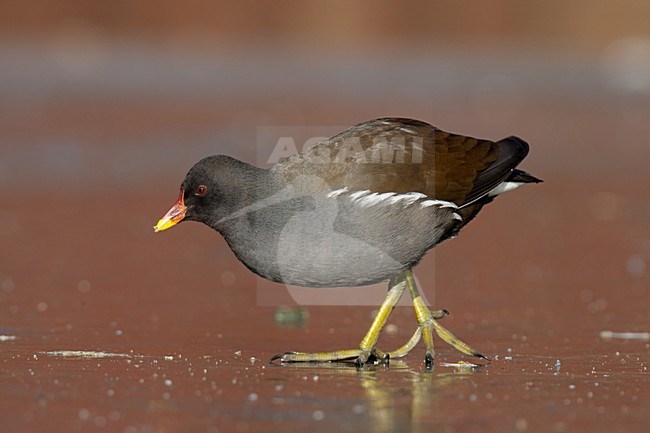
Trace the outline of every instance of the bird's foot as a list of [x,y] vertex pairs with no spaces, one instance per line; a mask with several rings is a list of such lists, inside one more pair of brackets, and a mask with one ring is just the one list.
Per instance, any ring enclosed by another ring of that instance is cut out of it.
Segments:
[[[464,354],[484,359],[488,361],[492,361],[489,358],[466,343],[461,340],[440,324],[433,318],[424,322],[420,325],[425,329],[422,331],[430,335],[434,332],[445,342],[450,345],[455,349]],[[427,351],[425,357],[425,364],[430,365],[433,361],[435,357],[435,353],[433,349],[433,344],[431,347],[427,347]]]
[[377,349],[370,350],[354,349],[342,350],[327,352],[285,352],[281,354],[274,355],[270,360],[271,364],[278,359],[282,363],[307,362],[323,362],[346,361],[353,361],[356,366],[360,367],[369,364],[374,364],[387,363],[390,355]]
[[454,348],[464,354],[481,358],[490,361],[486,356],[474,349],[469,345],[458,338],[436,321],[448,314],[448,310],[438,310],[431,312],[419,296],[414,299],[414,306],[425,347],[425,366],[430,369],[435,358],[435,353],[433,337],[433,331],[445,342],[449,344]]
[[[400,358],[406,356],[419,342],[422,337],[423,326],[418,326],[413,335],[406,344],[395,350],[391,351],[385,352],[376,347],[371,350],[354,349],[325,352],[295,352],[291,351],[278,354],[272,357],[270,363],[278,360],[282,363],[305,362],[323,362],[346,361],[354,361],[355,365],[360,366],[368,364],[378,364],[383,363],[388,364],[390,359]],[[450,313],[446,309],[436,310],[430,312],[433,319],[441,319]],[[433,353],[426,358],[433,362]]]

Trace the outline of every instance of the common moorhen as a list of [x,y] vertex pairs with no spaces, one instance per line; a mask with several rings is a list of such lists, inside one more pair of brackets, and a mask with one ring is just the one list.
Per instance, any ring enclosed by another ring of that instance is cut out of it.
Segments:
[[[202,222],[222,234],[237,258],[256,274],[275,282],[312,287],[359,286],[389,280],[388,294],[358,349],[319,353],[286,352],[272,358],[282,362],[352,360],[358,364],[405,355],[423,338],[425,343],[425,363],[430,366],[434,356],[433,331],[462,353],[488,359],[457,338],[436,321],[446,314],[446,310],[430,311],[422,300],[411,270],[430,248],[455,236],[488,203],[498,195],[539,179],[515,168],[528,154],[528,143],[514,136],[495,142],[448,133],[416,119],[384,118],[362,123],[291,156],[268,169],[262,169],[223,155],[206,157],[192,167],[182,183],[178,200],[154,228],[157,233],[185,220]],[[394,307],[408,286],[419,326],[411,339],[403,347],[391,352],[384,352],[375,347],[380,333]]]

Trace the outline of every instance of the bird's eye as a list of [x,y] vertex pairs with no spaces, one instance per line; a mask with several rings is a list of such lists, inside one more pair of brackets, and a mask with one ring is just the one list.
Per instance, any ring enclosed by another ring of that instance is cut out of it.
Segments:
[[207,187],[204,185],[198,185],[195,190],[195,194],[198,196],[203,196],[205,195],[207,191]]

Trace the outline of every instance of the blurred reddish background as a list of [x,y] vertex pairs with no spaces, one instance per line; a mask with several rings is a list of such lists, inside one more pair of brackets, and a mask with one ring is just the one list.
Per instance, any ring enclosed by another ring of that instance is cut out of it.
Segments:
[[[650,90],[650,3],[642,1],[602,2],[579,1],[532,4],[514,1],[478,2],[307,2],[221,2],[189,1],[136,2],[43,1],[33,2],[4,1],[0,14],[0,140],[2,185],[11,187],[33,181],[76,187],[95,181],[112,186],[156,178],[161,191],[174,184],[189,165],[204,154],[220,152],[251,158],[258,125],[346,125],[385,115],[415,116],[448,130],[494,138],[516,132],[534,143],[536,157],[529,162],[553,170],[620,171],[620,164],[643,172],[648,149],[645,143]],[[587,143],[591,152],[582,152],[581,143]]]
[[445,44],[453,41],[484,45],[497,44],[515,40],[519,43],[540,45],[561,44],[567,49],[588,47],[597,51],[599,46],[621,37],[647,34],[647,20],[650,8],[646,1],[622,0],[615,4],[582,0],[563,1],[550,0],[541,4],[524,3],[513,0],[443,2],[439,1],[416,1],[405,4],[382,0],[371,2],[355,1],[349,2],[287,1],[283,2],[261,1],[231,1],[189,0],[185,1],[161,0],[154,6],[145,1],[115,1],[110,3],[79,0],[40,0],[28,3],[14,0],[4,0],[2,13],[3,23],[1,33],[6,36],[31,37],[53,37],[77,25],[90,26],[103,36],[153,40],[166,45],[198,35],[230,44],[275,40],[307,45],[316,44],[349,47],[351,41],[370,46],[387,43],[431,42],[433,37]]

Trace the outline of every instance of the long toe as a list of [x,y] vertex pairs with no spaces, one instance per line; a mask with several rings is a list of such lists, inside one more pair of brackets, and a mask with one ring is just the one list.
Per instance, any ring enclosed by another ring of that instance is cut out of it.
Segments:
[[297,352],[293,352],[287,351],[289,352],[286,352],[274,355],[271,357],[269,362],[272,363],[277,360],[280,360],[280,362],[284,362],[284,357],[287,355],[295,354]]
[[359,349],[352,349],[348,350],[342,350],[327,352],[285,352],[281,354],[275,355],[271,358],[270,363],[278,360],[282,363],[299,362],[318,362],[341,361],[346,361],[355,359],[363,355],[363,351]]
[[432,320],[432,324],[435,331],[438,336],[444,341],[449,344],[457,350],[467,355],[472,356],[488,359],[487,357],[476,350],[469,345],[458,338],[448,330],[434,320]]

